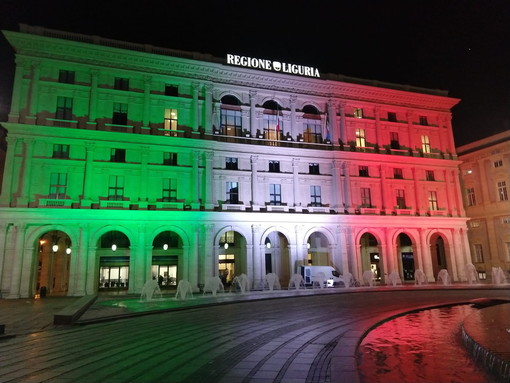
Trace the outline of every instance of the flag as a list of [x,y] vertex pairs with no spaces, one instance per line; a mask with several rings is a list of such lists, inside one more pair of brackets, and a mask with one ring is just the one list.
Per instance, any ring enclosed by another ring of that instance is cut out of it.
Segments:
[[329,122],[329,118],[327,113],[326,111],[325,116],[324,131],[323,133],[326,141],[330,141],[331,140],[330,133]]
[[279,111],[277,108],[277,115],[276,128],[277,138],[279,138],[280,134],[280,122],[279,115]]

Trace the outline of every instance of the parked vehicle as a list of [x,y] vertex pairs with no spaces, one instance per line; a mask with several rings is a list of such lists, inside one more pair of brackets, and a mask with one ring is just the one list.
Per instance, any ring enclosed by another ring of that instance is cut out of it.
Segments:
[[320,285],[321,281],[324,283],[324,287],[343,286],[343,282],[339,273],[334,267],[330,266],[299,266],[298,273],[302,275],[304,282],[306,286],[312,286],[316,284]]

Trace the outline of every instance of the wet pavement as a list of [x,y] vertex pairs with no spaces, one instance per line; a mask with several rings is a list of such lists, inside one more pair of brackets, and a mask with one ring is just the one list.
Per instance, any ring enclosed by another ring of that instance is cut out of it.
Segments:
[[186,301],[177,301],[170,294],[151,302],[140,303],[137,296],[101,296],[80,318],[75,326],[53,326],[53,315],[80,298],[48,297],[38,300],[0,300],[0,324],[6,324],[6,335],[17,335],[12,338],[0,340],[0,382],[203,382],[214,383],[247,382],[286,382],[290,383],[321,382],[359,382],[356,360],[356,349],[364,334],[377,324],[409,310],[468,301],[479,298],[510,298],[508,287],[476,286],[460,286],[440,287],[430,285],[426,287],[391,287],[286,291],[238,293],[220,293],[216,296],[195,294],[194,298]]

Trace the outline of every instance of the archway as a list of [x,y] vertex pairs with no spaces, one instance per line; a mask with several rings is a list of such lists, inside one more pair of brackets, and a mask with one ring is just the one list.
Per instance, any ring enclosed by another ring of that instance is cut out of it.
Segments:
[[383,264],[379,248],[379,244],[376,238],[373,234],[369,233],[364,233],[360,239],[360,252],[362,268],[361,272],[368,270],[372,271],[376,280],[381,282],[384,271]]
[[71,240],[67,234],[58,230],[53,230],[44,234],[39,238],[37,272],[35,278],[36,291],[42,295],[66,295],[69,287],[69,279],[70,261],[72,253],[71,246]]
[[182,259],[183,249],[183,244],[182,240],[178,234],[172,231],[163,231],[154,238],[153,242],[151,274],[151,278],[156,278],[161,288],[168,288],[175,287],[177,283],[178,269],[179,259]]
[[397,238],[397,254],[400,254],[401,263],[402,267],[402,273],[404,280],[414,280],[415,265],[413,248],[411,239],[408,235],[404,233],[400,233]]
[[243,273],[247,274],[247,264],[246,241],[243,235],[236,231],[230,230],[222,234],[219,239],[217,246],[219,246],[218,261],[218,273],[224,285],[230,285],[235,277]]
[[322,233],[318,232],[313,232],[309,237],[307,243],[308,252],[307,259],[307,264],[315,266],[328,266],[332,265],[329,255],[329,242],[326,236]]
[[130,256],[129,252],[130,242],[128,238],[123,232],[113,230],[103,234],[98,241],[98,248],[97,253],[99,257],[99,289],[112,289],[127,290],[129,286],[129,280]]
[[277,275],[282,285],[286,285],[290,279],[290,275],[296,271],[291,270],[290,261],[289,243],[287,237],[279,231],[274,231],[269,233],[268,233],[265,239],[265,247],[264,274],[273,273]]
[[[443,238],[440,234],[434,234],[431,238],[431,243],[430,241],[431,249],[431,261],[433,270],[433,274],[436,278],[441,269],[448,269],[447,264],[447,260],[445,246],[445,242]],[[450,275],[451,273],[450,269],[449,271]]]

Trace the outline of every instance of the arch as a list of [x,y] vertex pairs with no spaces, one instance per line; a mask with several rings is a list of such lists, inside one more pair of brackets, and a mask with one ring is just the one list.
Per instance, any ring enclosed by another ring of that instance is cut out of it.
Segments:
[[302,110],[303,114],[313,115],[320,116],[320,113],[318,108],[314,105],[310,104],[307,104],[303,106]]
[[213,276],[219,275],[224,285],[230,285],[235,277],[243,273],[248,275],[248,271],[251,265],[248,263],[252,260],[248,258],[247,247],[247,238],[243,230],[236,226],[229,225],[224,227],[218,231],[214,238],[215,257],[214,262]]
[[233,97],[239,100],[239,106],[242,105],[243,101],[242,103],[243,98],[241,94],[237,92],[230,90],[226,91],[224,91],[219,94],[218,97],[220,103],[223,103],[222,100],[224,97]]
[[90,233],[88,246],[91,248],[95,248],[102,235],[110,231],[118,231],[122,233],[128,237],[131,246],[139,245],[135,235],[135,234],[132,230],[127,227],[120,225],[108,225],[101,227],[95,231]]
[[360,267],[361,265],[360,276],[364,271],[371,270],[373,273],[376,280],[381,281],[383,278],[385,271],[385,261],[382,246],[383,241],[375,234],[367,229],[360,232],[357,237],[356,243],[359,247]]
[[427,239],[427,243],[430,248],[430,252],[432,267],[433,274],[436,278],[441,269],[446,269],[451,276],[456,275],[456,271],[453,266],[453,262],[451,258],[450,249],[451,239],[448,234],[440,230],[433,230],[428,234]]
[[308,106],[311,106],[315,108],[317,111],[319,115],[320,113],[321,115],[322,111],[321,105],[314,101],[313,101],[307,100],[309,101],[303,101],[299,107],[298,109],[304,113],[307,113],[303,110]]
[[269,273],[273,273],[277,275],[282,285],[287,285],[293,272],[292,258],[290,246],[290,234],[287,229],[279,226],[272,226],[264,231],[261,237],[260,249],[265,249],[260,251],[260,255],[263,259],[260,266],[262,269],[261,275],[265,275]]
[[222,97],[221,98],[221,104],[224,105],[241,106],[242,103],[240,99],[234,95],[230,94],[227,94]]
[[264,99],[262,104],[262,108],[271,110],[276,111],[280,111],[284,108],[283,107],[282,101],[276,98],[267,98],[265,99]]
[[148,232],[148,237],[151,238],[150,243],[152,243],[157,236],[161,233],[167,231],[171,231],[177,233],[180,237],[183,242],[182,246],[190,246],[191,242],[188,234],[182,227],[174,225],[163,225],[153,229],[149,234]]

